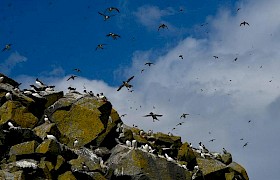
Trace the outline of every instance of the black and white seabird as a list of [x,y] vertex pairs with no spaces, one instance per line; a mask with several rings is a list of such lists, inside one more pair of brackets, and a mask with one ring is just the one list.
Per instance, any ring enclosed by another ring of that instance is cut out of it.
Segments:
[[142,117],[147,117],[151,116],[153,120],[154,123],[156,119],[158,121],[160,121],[156,118],[159,117],[164,116],[162,115],[156,114],[152,112],[151,112],[147,115],[146,115]]
[[109,15],[111,16],[107,15],[106,15],[102,13],[98,12],[98,13],[104,17],[104,21],[105,21],[112,17],[112,16],[116,16],[114,15]]
[[208,141],[210,142],[212,142],[217,139],[212,139],[210,140]]
[[243,148],[247,146],[249,142],[246,142],[243,146]]
[[6,44],[4,48],[3,47],[2,52],[5,51],[7,51],[11,49],[11,45],[13,44]]
[[73,70],[80,73],[82,71],[80,69],[76,68],[74,69]]
[[184,113],[180,116],[180,120],[182,118],[187,118],[185,117],[190,114],[187,113]]
[[126,81],[123,81],[123,83],[120,87],[119,85],[119,88],[116,90],[119,91],[123,88],[121,87],[126,87],[129,91],[129,88],[134,87],[130,84],[128,83],[135,77],[133,76],[131,77]]
[[159,25],[158,30],[159,32],[160,28],[164,29],[164,28],[168,29],[168,26],[164,24],[160,24],[162,25]]
[[114,11],[118,11],[116,12],[120,13],[119,9],[115,7],[110,7],[105,10],[111,12]]
[[155,63],[147,62],[143,65],[147,65],[150,66]]
[[49,119],[47,115],[44,115],[44,122],[46,123],[50,123]]
[[77,138],[76,137],[73,143],[73,146],[76,147],[77,147],[77,146],[79,142]]
[[70,79],[74,79],[73,80],[78,76],[74,75],[72,75],[66,80],[69,81]]
[[47,86],[41,81],[40,81],[37,77],[35,82],[39,87],[44,88]]
[[183,55],[179,55],[180,58],[183,59]]
[[212,56],[216,59],[218,59],[218,56]]
[[182,125],[184,122],[179,122],[181,123],[176,124],[176,126]]
[[104,49],[104,45],[108,45],[106,44],[98,44],[95,50],[102,49]]
[[0,83],[2,83],[4,79],[4,77],[2,75],[0,78]]
[[240,23],[240,26],[245,25],[243,26],[248,25],[249,27],[249,23],[245,21],[244,21]]
[[12,93],[11,92],[7,92],[5,95],[6,99],[8,100],[12,100]]
[[118,38],[122,37],[121,36],[117,34],[113,33],[110,32],[110,33],[105,36],[110,37],[111,37],[115,40]]

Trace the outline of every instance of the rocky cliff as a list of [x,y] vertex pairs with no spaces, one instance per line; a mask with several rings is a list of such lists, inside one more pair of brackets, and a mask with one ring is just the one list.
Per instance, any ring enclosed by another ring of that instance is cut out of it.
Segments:
[[1,164],[0,179],[58,179],[62,180],[87,179],[141,179],[180,180],[184,179],[189,180],[249,180],[246,170],[240,165],[232,160],[231,154],[225,151],[221,153],[212,152],[201,146],[194,148],[189,143],[181,141],[181,137],[161,133],[145,132],[140,129],[128,126],[123,123],[118,114],[112,107],[111,103],[101,96],[95,96],[91,93],[80,93],[72,90],[68,93],[59,92],[49,87],[38,87],[39,90],[29,89],[19,90],[19,83],[0,73],[0,158]]

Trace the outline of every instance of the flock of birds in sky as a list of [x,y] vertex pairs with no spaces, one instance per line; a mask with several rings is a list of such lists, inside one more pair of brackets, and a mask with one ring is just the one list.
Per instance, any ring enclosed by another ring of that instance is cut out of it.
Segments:
[[[99,15],[106,21],[110,20],[112,17],[117,16],[120,12],[119,8],[113,7],[109,7],[103,12],[98,12]],[[133,92],[133,86],[131,82],[133,80],[135,76],[130,76],[127,80],[123,81],[121,85],[118,87],[117,91],[120,91],[125,88],[130,92]],[[53,86],[47,86],[37,78],[36,81],[37,87],[33,85],[30,85],[32,89],[32,93],[36,93],[36,91],[41,91],[42,89],[46,90],[46,88],[52,89],[55,87]],[[151,117],[153,121],[153,122],[158,121],[159,121],[159,118],[163,116],[162,114],[158,114],[153,112],[151,112],[147,114],[142,117]],[[114,40],[121,38],[121,36],[115,33],[111,32],[110,32],[105,36]],[[166,30],[168,30],[168,26],[165,24],[159,24],[157,31]],[[8,51],[12,48],[12,44],[7,44],[3,47],[2,52]],[[99,50],[104,50],[104,46],[108,45],[106,44],[98,44],[95,49],[96,51]],[[176,129],[179,126],[181,126],[186,122],[184,121],[177,123],[175,127],[172,128],[172,131]],[[183,113],[180,117],[180,119],[185,119],[191,114],[187,113]],[[69,81],[74,80],[79,76],[75,75],[72,75],[66,80]],[[152,62],[147,62],[143,63],[146,67],[150,67],[155,64]],[[250,26],[248,22],[244,21],[240,23],[240,26]],[[77,73],[81,73],[81,69],[76,68],[72,70],[76,72]],[[179,59],[183,60],[184,58],[182,54],[179,54],[178,57]],[[71,91],[75,91],[77,89],[72,87],[71,87],[67,88]],[[213,56],[214,60],[220,58],[216,55]],[[247,146],[249,142],[245,142],[247,143],[244,143],[243,148]],[[84,90],[85,93],[89,93],[93,95],[92,91],[88,92]],[[217,139],[212,139],[208,142],[213,142]],[[97,96],[104,96],[102,92]],[[141,69],[141,73],[143,73],[145,69]],[[237,56],[233,61],[237,61]],[[120,116],[123,117],[127,114],[124,114]],[[245,139],[241,138],[240,140],[242,141]],[[238,11],[241,9],[239,8],[236,10]],[[207,24],[205,24],[200,25],[203,26]],[[36,96],[40,96],[38,95],[36,94]],[[247,122],[250,123],[251,121]],[[203,91],[203,89],[200,90]],[[10,96],[9,93],[8,96]],[[211,132],[208,133],[211,134]],[[184,10],[179,10],[182,11]]]

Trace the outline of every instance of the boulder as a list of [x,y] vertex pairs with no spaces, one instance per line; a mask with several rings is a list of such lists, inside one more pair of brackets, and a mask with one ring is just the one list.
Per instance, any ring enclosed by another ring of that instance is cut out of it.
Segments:
[[22,170],[13,172],[9,172],[4,170],[0,170],[0,179],[6,180],[6,179],[8,180],[9,179],[13,180],[11,179],[16,180],[24,180],[25,178],[25,177]]
[[222,154],[221,157],[222,162],[227,165],[231,163],[232,161],[232,155],[229,153],[224,153],[226,154]]
[[230,169],[228,170],[232,172],[236,172],[236,173],[241,175],[245,180],[249,180],[249,178],[245,169],[239,164],[235,162],[230,163],[227,167]]
[[73,175],[71,171],[68,171],[58,176],[58,180],[77,180],[74,175]]
[[60,145],[56,140],[51,139],[47,139],[43,141],[36,149],[36,153],[44,154],[48,153],[56,155],[59,155],[61,153],[62,149]]
[[177,164],[173,162],[167,161],[166,159],[157,157],[157,156],[143,151],[138,149],[130,149],[127,147],[122,145],[118,145],[111,150],[112,154],[106,162],[110,168],[114,170],[114,176],[121,178],[123,175],[131,178],[132,179],[162,179],[166,180],[183,179],[191,179],[191,176],[189,172]]
[[[108,134],[113,130],[117,123],[110,123],[109,121],[110,126],[108,126],[108,120],[111,113],[112,107],[111,102],[99,102],[96,98],[88,97],[83,97],[79,99],[67,98],[62,98],[56,102],[56,107],[54,112],[52,113],[51,118],[57,126],[61,134],[71,140],[70,142],[62,141],[61,142],[73,147],[73,142],[76,137],[79,142],[79,146],[83,146],[91,142],[97,143],[94,145],[99,145],[107,136],[98,137],[103,133]],[[99,137],[99,138],[98,141],[93,141]]]
[[39,144],[39,143],[33,140],[33,141],[26,142],[15,145],[10,148],[9,156],[14,155],[18,155],[31,154],[35,153],[35,151],[37,147]]
[[14,101],[7,101],[7,102],[3,104],[0,108],[0,115],[1,121],[0,119],[0,124],[4,124],[5,123],[9,120],[11,120],[14,122],[19,126],[25,128],[33,128],[37,123],[38,122],[38,118],[33,115],[33,114],[29,112],[27,108],[23,106],[20,102]]
[[199,168],[202,172],[204,176],[205,180],[218,179],[223,179],[225,178],[225,174],[227,171],[227,166],[221,162],[217,160],[213,159],[211,159],[197,158],[196,160]]
[[196,156],[195,156],[193,151],[192,148],[190,148],[188,143],[186,141],[179,149],[177,158],[179,161],[183,161],[187,162],[187,167],[192,170],[196,163]]

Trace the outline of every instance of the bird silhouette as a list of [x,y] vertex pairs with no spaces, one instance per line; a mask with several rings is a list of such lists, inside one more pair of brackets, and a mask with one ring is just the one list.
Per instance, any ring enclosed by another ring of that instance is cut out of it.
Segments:
[[95,50],[102,49],[104,49],[104,45],[108,45],[106,44],[98,44]]
[[156,119],[158,121],[160,121],[156,118],[159,117],[164,116],[162,115],[156,114],[152,112],[151,111],[148,115],[142,116],[145,117],[150,117],[151,116],[153,120],[154,123]]
[[111,37],[115,40],[118,38],[120,38],[120,35],[113,33],[110,32],[110,33],[105,36],[110,37]]
[[212,139],[210,140],[208,141],[210,142],[212,142],[217,139]]
[[135,77],[133,76],[131,77],[126,81],[123,81],[123,84],[120,86],[119,87],[117,90],[118,91],[122,89],[122,87],[126,87],[129,91],[129,88],[134,87],[130,84],[128,83]]
[[218,56],[212,56],[216,59],[218,59]]
[[78,76],[74,75],[72,75],[66,80],[69,81],[70,79],[74,79],[73,80]]
[[190,114],[187,113],[184,113],[180,116],[180,120],[182,118],[187,118],[185,117]]
[[106,21],[113,16],[114,16],[116,15],[112,15],[108,16],[110,15],[106,15],[102,13],[98,12],[100,15],[104,17],[104,21]]
[[180,58],[183,59],[183,55],[179,55]]
[[247,146],[249,142],[246,142],[243,146],[243,148]]
[[2,52],[5,51],[7,51],[11,49],[12,44],[6,44],[4,48],[3,47]]
[[244,21],[240,23],[240,26],[245,25],[243,26],[248,25],[249,27],[249,23],[245,21]]
[[81,72],[81,70],[77,68],[76,68],[74,69],[72,69],[74,70],[72,71]]
[[158,32],[160,29],[160,28],[164,29],[164,28],[168,29],[168,26],[164,24],[161,24],[158,28]]
[[150,66],[155,63],[147,62],[144,64]]
[[120,13],[119,9],[115,7],[110,7],[105,10],[111,12],[114,11],[118,11],[116,12]]
[[179,122],[181,123],[176,124],[176,126],[182,125],[184,122]]

